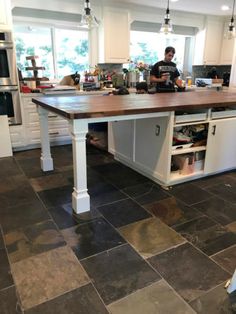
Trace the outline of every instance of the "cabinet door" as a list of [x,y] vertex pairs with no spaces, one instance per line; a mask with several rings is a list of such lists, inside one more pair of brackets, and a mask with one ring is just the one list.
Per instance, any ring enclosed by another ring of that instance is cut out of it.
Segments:
[[121,121],[113,122],[109,123],[108,132],[108,138],[109,152],[110,152],[116,156],[124,159],[130,162],[133,158],[134,128],[134,121],[132,120],[128,120],[126,121]]
[[130,32],[129,17],[129,13],[125,11],[121,11],[114,9],[106,9],[104,13],[104,63],[127,63],[129,59]]
[[5,30],[11,29],[11,24],[12,26],[11,19],[11,1],[7,0],[0,0],[0,29]]
[[235,139],[236,133],[236,117],[231,119],[225,119],[209,122],[209,129],[207,143],[207,148],[205,162],[205,166],[204,170],[205,174],[215,173],[221,171],[222,171],[236,167],[236,143]]
[[172,132],[170,132],[171,129],[169,121],[170,121],[169,117],[161,117],[159,118],[153,118],[136,120],[135,135],[135,153],[134,160],[136,165],[140,167],[143,171],[163,182],[166,182],[170,169],[171,156],[170,154],[172,143]]
[[223,65],[231,65],[233,60],[233,54],[235,42],[235,39],[228,40],[227,38],[224,38],[222,42],[221,55],[220,60],[220,64]]
[[223,23],[220,21],[208,21],[207,25],[204,54],[204,62],[205,64],[214,65],[218,64],[220,61],[220,56],[222,39],[223,27]]

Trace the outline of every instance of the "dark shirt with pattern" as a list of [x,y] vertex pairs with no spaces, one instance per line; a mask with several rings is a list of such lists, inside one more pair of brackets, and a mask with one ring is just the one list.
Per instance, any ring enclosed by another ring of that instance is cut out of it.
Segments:
[[158,61],[153,67],[150,74],[155,76],[157,78],[161,78],[161,77],[163,73],[167,73],[171,76],[170,77],[167,81],[163,82],[158,82],[157,85],[157,89],[160,88],[165,88],[169,89],[174,88],[174,85],[175,79],[179,77],[180,75],[175,63],[173,62]]

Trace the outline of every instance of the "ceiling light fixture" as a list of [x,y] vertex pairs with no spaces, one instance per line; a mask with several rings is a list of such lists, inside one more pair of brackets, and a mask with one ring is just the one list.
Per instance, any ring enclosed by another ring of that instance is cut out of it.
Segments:
[[234,38],[235,36],[235,32],[234,17],[234,12],[235,4],[235,0],[233,0],[233,6],[231,19],[229,24],[228,29],[227,38],[230,39]]
[[229,10],[229,6],[227,5],[222,5],[221,8],[222,11],[228,11]]
[[163,21],[160,31],[160,33],[162,33],[166,35],[173,32],[172,24],[170,18],[169,1],[170,0],[167,0],[167,7],[164,19],[164,23]]
[[92,16],[92,11],[90,6],[90,2],[89,0],[85,0],[84,5],[84,14],[83,14],[81,19],[80,26],[85,27],[91,28],[100,26],[99,25],[99,23],[97,19],[93,14]]

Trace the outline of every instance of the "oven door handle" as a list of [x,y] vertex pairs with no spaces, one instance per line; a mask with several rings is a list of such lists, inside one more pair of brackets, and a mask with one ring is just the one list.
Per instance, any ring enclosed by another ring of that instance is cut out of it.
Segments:
[[1,86],[0,88],[0,92],[11,92],[18,91],[18,87],[14,87],[8,86],[5,87]]
[[8,42],[10,43],[3,42],[5,43],[0,43],[0,49],[13,49],[13,43]]

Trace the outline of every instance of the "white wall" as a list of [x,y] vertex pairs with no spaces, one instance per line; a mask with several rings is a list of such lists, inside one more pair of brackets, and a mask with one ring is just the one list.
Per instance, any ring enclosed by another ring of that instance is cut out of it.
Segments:
[[[188,26],[199,28],[199,32],[196,38],[195,48],[196,54],[195,52],[193,63],[196,64],[201,64],[201,60],[203,59],[203,54],[205,43],[206,30],[209,24],[209,23],[222,20],[222,26],[225,18],[221,17],[207,16],[203,14],[199,14],[176,11],[170,11],[171,17],[173,25]],[[124,10],[129,12],[130,18],[130,24],[134,21],[153,22],[162,23],[164,18],[165,10],[161,9],[137,5],[136,6],[117,2],[112,2],[108,0],[91,0],[91,6],[95,15],[100,20],[102,20],[103,10],[109,7],[116,7],[120,10],[124,9]],[[12,8],[16,7],[47,10],[71,13],[77,13],[79,14],[83,12],[83,0],[42,0],[41,1],[35,0],[12,0]],[[90,53],[91,51],[90,60],[90,64],[96,64],[98,60],[98,53],[99,39],[97,30],[93,30],[90,35],[91,40]]]

